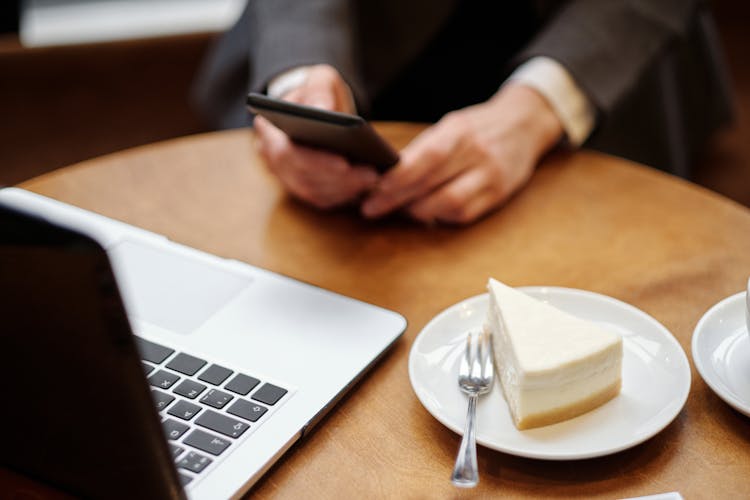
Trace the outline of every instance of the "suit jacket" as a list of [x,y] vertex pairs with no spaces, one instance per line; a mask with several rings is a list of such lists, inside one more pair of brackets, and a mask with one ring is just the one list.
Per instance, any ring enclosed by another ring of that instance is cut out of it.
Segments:
[[593,0],[508,2],[437,0],[250,0],[241,18],[219,43],[196,86],[201,106],[212,114],[220,126],[238,126],[248,123],[243,99],[248,90],[261,91],[276,74],[299,65],[327,63],[337,68],[351,87],[362,114],[382,119],[424,119],[418,113],[410,116],[410,108],[419,109],[414,89],[436,91],[422,107],[438,114],[490,96],[515,66],[534,56],[549,56],[564,65],[597,109],[597,126],[586,146],[688,176],[691,161],[711,132],[731,118],[730,92],[715,28],[706,4],[698,0]]

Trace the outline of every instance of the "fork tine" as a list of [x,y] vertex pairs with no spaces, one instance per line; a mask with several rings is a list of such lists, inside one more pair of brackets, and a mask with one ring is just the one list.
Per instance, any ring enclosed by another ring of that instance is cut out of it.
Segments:
[[490,375],[493,369],[492,349],[491,342],[491,336],[490,332],[483,328],[481,335],[481,364],[483,368],[482,377],[485,378]]
[[482,341],[481,332],[472,331],[470,334],[471,340],[471,378],[472,382],[478,382],[482,375],[483,368],[482,357]]
[[467,336],[465,349],[464,354],[461,359],[459,369],[459,374],[469,374],[471,369],[471,344],[472,346],[471,332],[469,332]]

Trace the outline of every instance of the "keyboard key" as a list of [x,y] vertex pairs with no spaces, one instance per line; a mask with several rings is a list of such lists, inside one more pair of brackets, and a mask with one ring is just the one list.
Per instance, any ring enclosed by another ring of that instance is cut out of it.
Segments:
[[287,393],[287,390],[269,383],[266,383],[252,395],[252,399],[265,403],[269,405],[273,405]]
[[246,395],[259,383],[258,379],[242,374],[237,374],[224,388],[228,390],[242,395]]
[[226,393],[216,389],[212,389],[199,401],[213,407],[219,409],[223,408],[227,403],[233,399],[232,395]]
[[184,486],[191,482],[193,478],[184,474],[178,473],[178,476],[181,484]]
[[267,408],[259,404],[250,402],[243,399],[237,399],[226,411],[229,413],[255,423],[261,416],[267,412]]
[[206,361],[184,353],[180,353],[172,359],[166,366],[168,368],[187,375],[193,375],[205,365]]
[[185,448],[180,447],[170,443],[168,443],[169,449],[172,454],[174,459],[176,459],[181,454],[185,451]]
[[218,365],[212,364],[197,378],[200,380],[215,385],[219,385],[225,381],[233,372],[233,371]]
[[147,375],[153,371],[154,369],[154,367],[145,362],[143,363],[142,363],[145,375]]
[[172,415],[184,420],[188,420],[192,419],[195,415],[201,411],[201,407],[192,403],[185,401],[181,400],[171,407],[167,413],[170,415]]
[[212,461],[211,459],[196,452],[191,451],[187,454],[177,463],[178,467],[186,469],[196,473],[199,473],[205,469]]
[[162,424],[166,437],[170,440],[175,440],[180,438],[190,427],[173,419],[168,419]]
[[137,346],[142,359],[156,364],[160,364],[174,352],[174,350],[146,340],[139,337],[135,337]]
[[157,411],[160,411],[165,408],[173,401],[174,401],[175,397],[157,390],[152,390],[152,397],[156,405]]
[[218,437],[198,429],[194,429],[183,441],[187,445],[194,447],[203,451],[217,456],[223,452],[230,445],[230,441],[226,439]]
[[167,389],[173,385],[176,381],[181,378],[177,375],[163,370],[159,370],[153,375],[148,378],[149,383],[153,386],[158,387],[162,389]]
[[249,425],[240,421],[228,417],[211,410],[206,410],[194,423],[233,438],[236,438],[242,435],[249,427]]
[[173,392],[186,397],[190,399],[194,399],[202,392],[206,389],[206,386],[204,385],[188,379],[185,379],[178,385],[173,389]]

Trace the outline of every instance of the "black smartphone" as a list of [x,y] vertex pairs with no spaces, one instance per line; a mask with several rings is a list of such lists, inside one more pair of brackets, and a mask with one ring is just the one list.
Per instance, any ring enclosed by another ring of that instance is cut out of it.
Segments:
[[374,166],[382,172],[397,163],[399,158],[398,154],[372,127],[369,123],[360,116],[324,110],[277,99],[251,92],[247,97],[247,105],[250,111],[264,117],[284,132],[296,143],[326,150],[342,155],[354,163],[362,163]]

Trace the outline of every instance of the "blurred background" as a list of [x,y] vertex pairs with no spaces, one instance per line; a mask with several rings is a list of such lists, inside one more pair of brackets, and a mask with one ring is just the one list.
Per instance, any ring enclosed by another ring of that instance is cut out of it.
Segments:
[[[0,8],[0,185],[11,185],[60,167],[104,154],[151,142],[211,130],[190,104],[191,85],[216,36],[233,24],[244,6],[244,0],[2,0]],[[717,135],[699,160],[693,181],[750,207],[750,67],[747,63],[747,52],[750,47],[750,2],[739,0],[715,0],[711,3],[720,33],[735,95],[736,115],[734,124]]]

